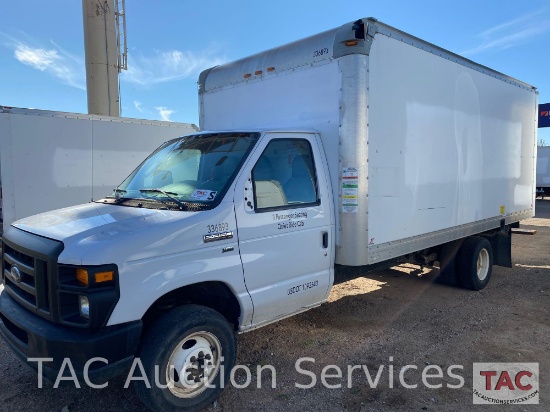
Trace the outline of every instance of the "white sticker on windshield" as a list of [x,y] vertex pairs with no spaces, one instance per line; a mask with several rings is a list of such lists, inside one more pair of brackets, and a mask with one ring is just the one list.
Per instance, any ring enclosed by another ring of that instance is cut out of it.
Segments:
[[217,191],[195,189],[192,195],[191,194],[191,199],[196,200],[203,200],[210,201],[214,200],[215,197],[217,193]]

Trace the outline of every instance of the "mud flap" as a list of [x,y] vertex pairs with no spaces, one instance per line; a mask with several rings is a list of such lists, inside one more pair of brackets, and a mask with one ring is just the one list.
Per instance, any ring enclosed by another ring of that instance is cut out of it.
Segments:
[[493,250],[493,264],[496,265],[511,268],[512,266],[511,244],[512,232],[510,227],[507,227],[505,232],[500,232],[495,234],[491,236],[487,236],[487,238],[490,242]]

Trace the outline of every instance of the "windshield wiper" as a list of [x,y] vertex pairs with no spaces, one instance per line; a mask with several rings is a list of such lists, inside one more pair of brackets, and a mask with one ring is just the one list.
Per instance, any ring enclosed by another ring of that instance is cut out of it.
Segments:
[[145,189],[139,189],[140,192],[145,193],[149,192],[150,193],[159,193],[163,194],[167,197],[175,202],[180,208],[181,209],[186,209],[187,205],[176,198],[175,199],[174,195],[178,195],[178,193],[172,192],[168,192],[161,189],[155,188],[147,188]]

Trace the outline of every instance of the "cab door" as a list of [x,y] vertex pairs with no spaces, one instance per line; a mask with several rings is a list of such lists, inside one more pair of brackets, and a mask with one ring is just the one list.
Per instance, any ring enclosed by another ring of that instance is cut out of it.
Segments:
[[246,285],[254,305],[253,325],[258,326],[319,304],[326,300],[333,277],[334,248],[332,244],[334,237],[334,226],[331,195],[325,157],[320,148],[320,139],[313,133],[270,133],[263,136],[239,177],[235,192],[235,210],[238,228],[239,246]]

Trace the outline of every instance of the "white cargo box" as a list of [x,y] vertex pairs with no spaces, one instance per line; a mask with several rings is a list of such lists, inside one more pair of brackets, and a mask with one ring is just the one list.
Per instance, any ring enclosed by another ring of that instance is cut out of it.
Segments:
[[39,213],[88,202],[108,195],[154,150],[165,141],[197,131],[196,125],[188,124],[90,115],[39,110],[14,108],[0,106],[0,151],[2,207],[4,227],[9,226],[13,221]]
[[[337,264],[364,265],[378,262],[518,221],[534,215],[537,95],[535,88],[395,29],[373,19],[364,19],[318,35],[202,72],[199,82],[201,130],[253,129],[276,128],[282,129],[307,128],[320,132],[328,159],[337,215]],[[367,39],[356,35],[357,30],[365,30]]]

